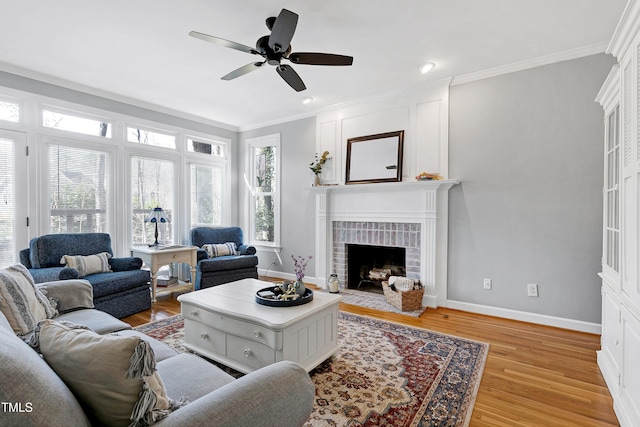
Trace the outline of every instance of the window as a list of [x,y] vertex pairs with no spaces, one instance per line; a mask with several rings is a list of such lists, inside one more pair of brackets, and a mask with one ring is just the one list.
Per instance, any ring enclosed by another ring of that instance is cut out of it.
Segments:
[[171,223],[158,225],[158,241],[165,244],[173,242],[172,224],[174,215],[174,163],[170,161],[139,157],[133,156],[131,160],[132,217],[131,218],[132,240],[133,244],[147,244],[155,242],[155,225],[144,221],[155,207],[161,207],[170,219]]
[[187,138],[187,151],[189,152],[200,153],[210,155],[216,157],[223,158],[225,157],[224,146],[223,144],[201,140],[196,140],[191,138]]
[[108,138],[112,138],[112,124],[108,122],[78,116],[42,109],[43,126],[47,128],[51,128],[88,135],[97,136]]
[[152,131],[131,127],[127,127],[127,141],[130,142],[166,148],[176,149],[176,136]]
[[49,188],[50,210],[50,233],[107,232],[107,204],[109,200],[109,159],[108,154],[104,152],[82,149],[60,145],[49,145]]
[[619,248],[620,240],[619,207],[620,146],[619,129],[619,108],[617,105],[608,116],[607,121],[607,128],[605,162],[605,198],[604,203],[605,207],[604,218],[605,225],[604,246],[604,260],[607,266],[616,272],[619,272]]
[[279,216],[280,212],[279,203],[279,155],[280,135],[277,134],[248,140],[250,197],[249,207],[250,211],[249,220],[249,227],[252,243],[257,245],[274,246],[279,245]]
[[190,166],[191,208],[191,225],[207,224],[218,225],[222,223],[223,170],[224,168],[193,164]]
[[0,101],[0,120],[2,120],[16,123],[20,123],[20,108],[18,104],[10,102],[4,101]]

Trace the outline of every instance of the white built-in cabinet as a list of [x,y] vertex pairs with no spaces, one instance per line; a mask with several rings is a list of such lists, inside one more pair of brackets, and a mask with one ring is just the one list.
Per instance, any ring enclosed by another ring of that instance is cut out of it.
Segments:
[[614,408],[622,427],[640,426],[640,262],[639,258],[640,198],[640,0],[629,0],[607,51],[617,57],[618,63],[612,69],[597,98],[604,110],[605,120],[603,210],[602,302],[602,328],[601,349],[598,353],[598,363],[614,401]]

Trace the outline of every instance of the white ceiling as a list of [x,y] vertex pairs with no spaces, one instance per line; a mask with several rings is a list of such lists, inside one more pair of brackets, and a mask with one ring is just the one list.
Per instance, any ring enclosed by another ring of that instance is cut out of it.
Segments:
[[[623,11],[626,0],[327,0],[320,1],[229,0],[114,0],[107,2],[92,0],[1,0],[3,18],[0,27],[0,69],[91,92],[153,108],[168,109],[241,128],[248,128],[304,116],[337,104],[420,87],[431,81],[461,76],[567,51],[603,51]],[[268,66],[232,81],[219,80],[223,75],[260,57],[208,43],[188,36],[189,31],[194,30],[252,46],[259,37],[269,33],[263,21],[270,16],[276,16],[284,7],[300,15],[292,43],[293,51],[327,52],[354,56],[353,67],[293,66],[306,84],[308,90],[297,93],[280,78],[273,67]],[[419,73],[419,66],[426,61],[436,62],[437,68],[425,76]],[[300,102],[304,96],[312,96],[316,101],[305,106]]]

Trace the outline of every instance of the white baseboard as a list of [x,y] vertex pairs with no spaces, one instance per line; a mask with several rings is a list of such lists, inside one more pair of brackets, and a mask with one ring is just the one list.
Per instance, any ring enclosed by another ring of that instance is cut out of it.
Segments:
[[455,309],[474,313],[487,315],[521,321],[549,326],[589,333],[601,335],[601,324],[587,322],[576,320],[514,310],[463,302],[457,301],[447,300],[447,308]]

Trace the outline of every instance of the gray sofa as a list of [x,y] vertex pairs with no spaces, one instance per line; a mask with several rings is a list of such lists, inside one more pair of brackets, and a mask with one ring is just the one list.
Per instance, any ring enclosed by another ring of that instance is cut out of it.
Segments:
[[[242,228],[233,226],[220,226],[218,227],[195,227],[190,231],[191,244],[199,248],[197,253],[198,261],[195,284],[195,289],[202,289],[246,278],[258,278],[256,248],[252,246],[244,244]],[[203,249],[203,245],[220,244],[235,243],[238,254],[212,257]]]
[[[141,269],[143,261],[139,258],[128,257],[116,258],[112,257],[108,260],[111,271],[92,274],[83,277],[93,286],[94,303],[96,308],[106,312],[118,318],[122,318],[151,308],[151,299],[149,287],[150,275],[149,271]],[[28,268],[36,283],[79,278],[78,270],[66,266],[60,263],[62,255],[75,255],[86,256],[106,252],[113,256],[110,235],[105,233],[65,233],[45,235],[34,238],[30,241],[29,248],[20,251],[20,262]]]
[[[138,335],[150,344],[155,353],[157,370],[166,388],[168,396],[176,399],[185,397],[189,402],[154,424],[159,427],[174,426],[301,426],[309,418],[314,402],[314,387],[306,371],[293,362],[283,361],[235,379],[204,359],[189,353],[181,354],[160,342],[131,329],[129,325],[93,307],[92,286],[85,280],[66,280],[37,285],[46,287],[47,297],[56,300],[58,309],[62,313],[53,320],[88,326],[100,334],[115,332],[119,335]],[[14,333],[5,316],[0,313],[0,400],[6,407],[0,413],[0,426],[85,426],[96,425],[70,389],[39,354]]]

